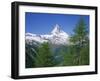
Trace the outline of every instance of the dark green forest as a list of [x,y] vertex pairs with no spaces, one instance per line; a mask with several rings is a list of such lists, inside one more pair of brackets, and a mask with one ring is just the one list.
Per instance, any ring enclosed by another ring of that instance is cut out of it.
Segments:
[[28,68],[43,67],[47,67],[62,66],[76,66],[85,65],[89,65],[89,32],[87,28],[88,28],[83,18],[80,18],[80,19],[75,26],[75,28],[72,33],[72,34],[69,39],[70,43],[69,45],[62,45],[54,47],[55,46],[49,43],[45,42],[41,44],[40,44],[37,42],[36,41],[34,45],[34,40],[32,44],[27,44],[26,42],[25,47],[26,51],[24,52],[26,53],[25,60],[25,64],[26,62],[25,67]]

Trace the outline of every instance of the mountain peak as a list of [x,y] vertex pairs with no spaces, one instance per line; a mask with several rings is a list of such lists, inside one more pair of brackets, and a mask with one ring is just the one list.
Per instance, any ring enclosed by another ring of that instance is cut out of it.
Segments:
[[40,35],[28,33],[26,33],[26,39],[28,42],[32,42],[33,40],[40,43],[47,42],[51,42],[52,44],[61,45],[69,44],[69,35],[61,29],[61,28],[57,23],[54,27],[54,28],[51,33],[51,34]]
[[54,27],[54,28],[51,33],[54,34],[59,34],[61,31],[60,27],[57,23]]

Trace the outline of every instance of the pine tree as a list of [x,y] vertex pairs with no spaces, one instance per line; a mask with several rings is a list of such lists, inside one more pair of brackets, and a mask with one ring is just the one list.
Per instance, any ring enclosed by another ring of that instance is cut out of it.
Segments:
[[38,67],[48,67],[53,66],[53,59],[52,52],[51,52],[49,43],[43,42],[45,43],[41,44],[41,46],[39,48],[38,54],[35,59],[35,66]]
[[74,34],[71,39],[71,43],[72,41],[74,43],[82,46],[85,41],[87,38],[88,30],[87,32],[87,27],[83,18],[80,18],[79,22],[77,24],[75,29],[74,30]]
[[[81,60],[83,59],[81,58],[85,56],[85,51],[89,56],[88,50],[84,51],[85,49],[82,48],[88,47],[89,49],[88,44],[88,38],[89,40],[88,35],[87,27],[83,18],[80,18],[79,22],[77,24],[75,29],[74,30],[74,34],[72,36],[70,40],[72,43],[74,51],[74,56],[75,60],[74,58],[74,64],[78,65],[82,64],[82,61],[86,59]],[[82,51],[83,51],[83,52],[82,53]],[[87,57],[87,59],[88,59],[88,58]]]

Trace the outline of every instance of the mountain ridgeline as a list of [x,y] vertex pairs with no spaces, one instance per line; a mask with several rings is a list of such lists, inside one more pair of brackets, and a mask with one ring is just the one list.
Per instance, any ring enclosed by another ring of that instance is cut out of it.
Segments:
[[70,36],[65,32],[61,29],[60,29],[61,27],[57,24],[55,25],[53,30],[52,30],[50,34],[43,35],[39,35],[30,33],[26,33],[25,38],[25,51],[26,49],[25,53],[26,57],[25,55],[25,67],[28,68],[42,67],[46,67],[63,66],[68,66],[85,65],[89,65],[89,42],[88,33],[86,27],[86,25],[83,19],[81,17],[80,19],[76,26],[74,30],[75,30],[73,35],[71,36]]
[[67,33],[60,29],[60,27],[57,23],[54,27],[54,28],[51,32],[50,34],[43,35],[39,35],[30,33],[26,33],[26,42],[28,43],[32,43],[32,41],[35,41],[40,43],[47,42],[57,45],[62,45],[69,44],[69,35]]

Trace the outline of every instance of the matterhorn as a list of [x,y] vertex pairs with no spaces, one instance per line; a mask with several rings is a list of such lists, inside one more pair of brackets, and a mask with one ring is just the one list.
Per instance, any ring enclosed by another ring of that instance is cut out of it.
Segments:
[[30,33],[26,33],[25,37],[26,43],[30,43],[34,41],[35,42],[41,43],[45,42],[49,42],[56,45],[66,45],[67,44],[68,46],[69,42],[69,35],[61,29],[61,27],[57,24],[56,24],[51,32],[51,33],[43,35],[39,35]]

